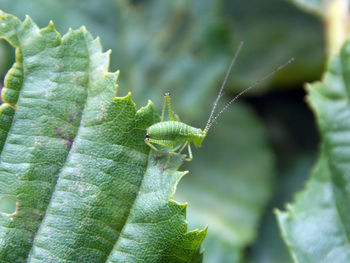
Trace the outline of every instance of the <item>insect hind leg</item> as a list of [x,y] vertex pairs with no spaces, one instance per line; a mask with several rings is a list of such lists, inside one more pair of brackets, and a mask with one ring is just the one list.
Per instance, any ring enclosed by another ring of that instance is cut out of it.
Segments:
[[188,158],[184,159],[189,162],[192,161],[193,157],[190,145],[190,143],[188,143],[188,156],[189,154]]
[[163,153],[148,140],[146,139],[144,140],[147,145],[152,149],[159,153],[159,155],[160,157]]
[[180,151],[177,153],[181,153],[181,152],[187,143],[187,141],[184,145],[180,144],[177,145],[172,149],[168,152],[168,157],[166,165],[163,169],[164,170],[168,168],[170,161],[172,155],[181,147]]
[[180,155],[181,153],[185,148],[187,145],[188,149],[188,157],[184,160],[187,161],[192,161],[193,157],[190,145],[191,144],[186,141],[182,146],[178,152]]
[[171,102],[170,93],[168,92],[164,94],[163,105],[162,110],[161,121],[163,121],[165,116],[166,105],[167,107],[168,105],[168,120],[171,121],[180,121],[180,119],[177,114],[174,113],[172,109]]
[[185,142],[182,146],[180,150],[178,152],[179,154],[183,151],[186,146],[187,146],[188,142]]

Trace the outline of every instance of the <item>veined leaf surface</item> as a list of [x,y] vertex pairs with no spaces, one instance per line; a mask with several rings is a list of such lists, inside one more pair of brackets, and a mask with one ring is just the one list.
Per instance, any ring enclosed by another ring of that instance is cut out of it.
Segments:
[[103,53],[99,39],[93,39],[84,27],[78,30],[71,30],[61,38],[51,22],[45,29],[39,29],[28,16],[24,22],[13,16],[0,12],[0,36],[16,48],[16,62],[8,73],[3,91],[0,119],[0,192],[1,204],[8,203],[0,207],[0,262],[193,262],[201,260],[200,245],[205,236],[205,230],[187,232],[187,224],[185,220],[185,206],[171,200],[178,182],[185,173],[176,171],[182,162],[182,156],[175,155],[169,168],[164,170],[166,158],[156,158],[144,141],[145,129],[160,119],[151,101],[147,106],[137,110],[130,93],[122,98],[115,98],[118,73],[108,73],[109,52]]

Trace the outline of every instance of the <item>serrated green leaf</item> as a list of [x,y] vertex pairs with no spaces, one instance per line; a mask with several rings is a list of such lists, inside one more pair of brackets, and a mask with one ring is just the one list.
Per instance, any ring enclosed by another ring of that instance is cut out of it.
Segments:
[[298,195],[294,203],[288,206],[286,212],[277,212],[279,222],[283,235],[295,262],[333,262],[342,263],[349,262],[350,254],[349,236],[350,232],[350,222],[349,218],[350,210],[349,203],[350,197],[349,186],[349,159],[350,109],[349,100],[350,88],[349,84],[350,76],[350,40],[343,45],[339,55],[333,58],[322,81],[308,86],[308,101],[315,112],[322,137],[321,155],[317,165],[313,172],[305,190]]
[[169,169],[164,170],[167,158],[157,158],[144,142],[145,128],[160,120],[152,102],[138,111],[129,94],[122,98],[115,98],[118,73],[109,73],[109,52],[103,53],[99,39],[94,39],[84,27],[78,30],[71,30],[61,38],[51,22],[47,28],[39,29],[28,16],[23,23],[13,16],[0,12],[0,36],[16,47],[17,61],[7,76],[2,96],[4,102],[1,106],[1,124],[0,187],[0,220],[0,262],[7,262],[198,262],[202,259],[199,249],[205,235],[205,230],[187,232],[187,224],[185,220],[185,206],[171,200],[178,182],[185,173],[177,171],[184,158],[178,154],[174,156]]

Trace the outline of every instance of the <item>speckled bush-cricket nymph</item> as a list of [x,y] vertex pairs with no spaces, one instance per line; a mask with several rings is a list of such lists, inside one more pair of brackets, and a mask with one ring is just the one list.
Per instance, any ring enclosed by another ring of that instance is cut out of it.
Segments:
[[[248,91],[273,75],[277,72],[285,67],[292,62],[294,58],[289,59],[287,62],[281,65],[271,72],[255,82],[250,86],[239,93],[224,106],[219,113],[214,116],[215,111],[219,101],[223,94],[223,90],[233,66],[243,45],[243,42],[241,42],[235,54],[227,71],[223,82],[216,99],[214,102],[212,110],[206,125],[204,129],[196,128],[181,122],[178,116],[173,111],[171,106],[170,93],[165,93],[164,97],[161,117],[161,121],[147,128],[147,132],[145,136],[145,143],[153,149],[162,155],[162,151],[158,149],[155,145],[165,146],[165,147],[169,148],[168,155],[168,160],[165,169],[167,168],[172,154],[176,152],[181,153],[187,146],[188,150],[188,155],[185,161],[191,161],[193,158],[190,144],[193,143],[197,148],[201,145],[209,130],[221,114],[236,100],[242,95]],[[164,121],[166,106],[168,106],[168,120]]]

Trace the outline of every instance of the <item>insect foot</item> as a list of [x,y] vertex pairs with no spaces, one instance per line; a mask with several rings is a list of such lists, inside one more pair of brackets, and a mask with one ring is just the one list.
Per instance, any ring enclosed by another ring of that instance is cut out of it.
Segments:
[[154,156],[154,160],[159,160],[162,156],[163,158],[163,154],[161,153],[159,154]]

